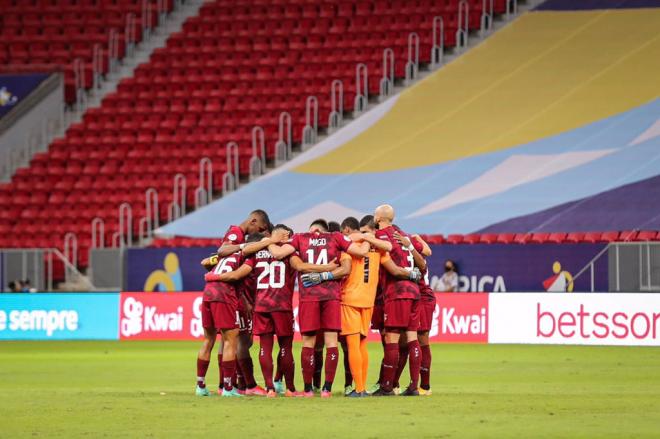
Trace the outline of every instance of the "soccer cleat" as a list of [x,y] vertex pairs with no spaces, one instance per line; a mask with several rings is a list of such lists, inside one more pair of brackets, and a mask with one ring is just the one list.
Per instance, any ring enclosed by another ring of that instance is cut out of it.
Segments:
[[254,387],[246,389],[245,391],[245,395],[248,396],[265,396],[267,395],[267,391],[260,386],[258,385]]
[[221,385],[217,390],[217,394],[220,396],[222,396],[223,388]]
[[393,388],[393,391],[395,395],[400,395],[401,392],[400,387],[397,386]]
[[361,397],[369,397],[371,396],[366,390],[360,393]]
[[273,398],[277,397],[277,394],[274,389],[269,389],[267,392],[266,397],[269,398]]
[[345,395],[345,397],[352,398],[359,398],[363,396],[364,395],[360,392],[358,392],[354,390],[349,393]]
[[380,383],[376,383],[369,389],[369,393],[372,394],[376,392],[380,389]]
[[312,391],[306,391],[302,393],[305,398],[313,398],[315,395],[316,394]]
[[322,390],[321,393],[321,398],[329,398],[333,395],[332,394],[330,391],[326,390]]
[[344,391],[344,396],[347,396],[355,390],[353,385],[352,384],[348,386],[345,386]]
[[316,393],[321,393],[321,388],[319,387],[313,386],[313,392]]
[[281,395],[281,394],[285,394],[286,389],[283,382],[281,381],[274,381],[273,384],[274,384],[274,388],[276,392],[277,393]]
[[386,391],[381,388],[375,392],[370,395],[376,397],[387,396],[395,396],[395,395],[394,391]]
[[430,396],[432,395],[432,391],[430,388],[427,390],[420,387],[418,390],[419,394],[419,395],[424,396]]
[[419,396],[420,394],[418,390],[417,389],[413,389],[409,387],[404,392],[400,393],[400,396]]
[[245,395],[240,393],[240,392],[237,388],[233,388],[229,391],[225,390],[224,389],[221,396],[224,397],[244,397]]
[[[296,391],[291,391],[287,389],[285,393],[284,394],[285,397],[307,397],[307,396],[304,392]],[[313,392],[310,392],[312,397],[314,396]]]
[[246,395],[246,393],[244,389],[240,389],[236,387],[233,387],[233,391],[234,389],[239,395],[244,396]]
[[195,391],[196,396],[210,396],[210,393],[206,387],[202,388],[197,385]]

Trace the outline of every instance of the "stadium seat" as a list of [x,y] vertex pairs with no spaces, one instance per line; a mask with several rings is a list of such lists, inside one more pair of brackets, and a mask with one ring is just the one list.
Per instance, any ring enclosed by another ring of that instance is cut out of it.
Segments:
[[452,244],[459,244],[463,242],[464,240],[464,236],[460,234],[451,234],[447,236],[446,241],[447,243]]
[[480,242],[481,235],[479,234],[469,234],[464,236],[463,242],[469,244],[475,244]]
[[513,242],[519,244],[526,244],[531,241],[532,234],[528,233],[524,233],[522,234],[515,234],[515,236]]
[[497,242],[498,236],[497,234],[482,234],[479,242],[482,243],[491,244]]
[[497,236],[497,243],[509,244],[514,242],[515,234],[511,233],[502,233]]
[[639,233],[635,230],[627,230],[629,231],[624,231],[620,232],[618,239],[620,241],[627,242],[631,241],[635,241],[638,234]]
[[576,243],[583,242],[585,238],[585,233],[583,232],[570,232],[572,233],[568,233],[566,237],[565,242],[572,243]]
[[642,230],[644,231],[640,231],[634,239],[636,241],[656,241],[660,240],[660,232],[656,231]]
[[529,242],[537,244],[544,243],[548,242],[550,235],[549,233],[542,232],[540,233],[532,233]]
[[557,243],[557,244],[561,243],[566,242],[567,238],[567,233],[555,232],[556,233],[551,233],[548,237],[546,241],[552,243]]
[[619,237],[620,233],[615,231],[610,231],[606,232],[603,232],[600,237],[599,241],[604,242],[615,242],[619,240]]
[[601,238],[602,232],[588,232],[583,235],[582,240],[584,242],[594,243],[602,241],[601,240]]

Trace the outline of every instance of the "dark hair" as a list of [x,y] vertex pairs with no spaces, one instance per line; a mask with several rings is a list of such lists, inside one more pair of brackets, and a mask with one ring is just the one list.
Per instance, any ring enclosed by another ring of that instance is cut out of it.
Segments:
[[376,229],[376,226],[374,222],[374,216],[372,215],[366,215],[360,220],[359,224],[360,228],[366,226],[367,226],[373,229]]
[[261,241],[264,237],[264,234],[260,233],[254,233],[247,236],[246,241],[248,243],[257,242]]
[[316,219],[310,224],[310,228],[315,225],[324,230],[322,231],[329,231],[329,226],[326,220],[322,219]]
[[249,214],[251,215],[255,215],[267,225],[271,223],[268,215],[264,210],[260,209],[256,209]]
[[328,224],[328,231],[331,232],[338,232],[341,230],[340,225],[338,222],[334,221],[329,221]]
[[274,229],[274,225],[273,224],[269,222],[267,228],[268,233],[272,233]]
[[452,259],[448,259],[446,260],[445,260],[444,264],[446,267],[447,262],[451,262],[453,267],[453,271],[457,273],[459,272],[457,263],[453,260]]
[[273,230],[280,229],[288,231],[291,236],[292,234],[293,236],[294,232],[291,228],[286,225],[282,224],[278,224],[273,227]]
[[348,228],[352,230],[359,230],[360,226],[358,220],[354,217],[351,216],[344,219],[341,224],[341,230],[345,229],[343,228]]

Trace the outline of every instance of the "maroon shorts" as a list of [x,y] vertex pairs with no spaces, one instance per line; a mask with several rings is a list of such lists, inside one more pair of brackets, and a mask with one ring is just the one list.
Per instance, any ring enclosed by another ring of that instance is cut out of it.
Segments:
[[420,301],[419,324],[418,332],[427,332],[431,330],[433,321],[433,316],[435,309],[436,301]]
[[319,330],[332,331],[341,331],[341,304],[339,300],[329,300],[317,302],[300,302],[298,319],[299,317],[300,333],[306,333],[315,332]]
[[293,311],[276,311],[274,312],[253,312],[253,330],[255,335],[274,334],[279,337],[294,336],[294,322]]
[[204,301],[201,306],[202,324],[204,328],[214,328],[218,330],[226,330],[239,328],[239,316],[237,308],[227,303],[214,301],[212,302]]
[[396,329],[410,331],[417,331],[419,326],[419,300],[407,299],[396,299],[385,303],[384,310],[384,326],[388,329]]
[[252,332],[253,327],[252,314],[246,308],[242,301],[239,301],[238,309],[239,325],[239,329],[241,333],[248,333]]
[[381,331],[381,333],[384,329],[384,319],[383,321],[384,313],[384,304],[377,304],[373,306],[373,311],[371,321],[371,329]]

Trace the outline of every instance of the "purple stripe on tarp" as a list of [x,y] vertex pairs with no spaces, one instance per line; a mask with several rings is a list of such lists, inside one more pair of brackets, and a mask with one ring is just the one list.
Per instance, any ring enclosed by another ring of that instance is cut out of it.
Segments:
[[535,213],[510,219],[484,228],[479,232],[486,233],[558,232],[626,230],[637,229],[660,230],[660,175],[626,185],[582,199],[563,204]]
[[660,7],[660,0],[548,0],[535,8],[537,10],[586,10],[609,9],[644,8],[649,8]]
[[48,78],[49,74],[16,74],[6,75],[4,74],[0,76],[0,118],[13,109],[21,100],[25,98],[41,84],[44,80]]

